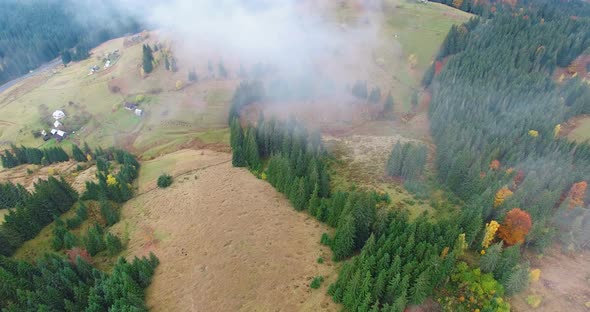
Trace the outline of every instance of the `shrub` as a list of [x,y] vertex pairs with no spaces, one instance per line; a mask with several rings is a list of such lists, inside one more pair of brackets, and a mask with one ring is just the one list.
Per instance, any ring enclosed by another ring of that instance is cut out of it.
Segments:
[[318,257],[317,262],[319,264],[323,264],[324,262],[324,261],[323,257]]
[[323,276],[315,276],[310,284],[310,287],[313,289],[318,289],[321,285],[324,279]]
[[327,233],[323,233],[321,237],[320,243],[324,245],[329,246],[331,245],[331,240],[328,234]]
[[542,297],[538,295],[529,295],[526,299],[528,305],[533,308],[536,308],[540,306],[542,302]]
[[173,177],[167,174],[163,174],[158,178],[157,183],[158,187],[163,188],[165,188],[171,185],[173,181]]

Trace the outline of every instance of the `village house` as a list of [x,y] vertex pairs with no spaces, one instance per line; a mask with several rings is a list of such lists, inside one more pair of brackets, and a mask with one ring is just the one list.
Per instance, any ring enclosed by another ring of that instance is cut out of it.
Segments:
[[131,111],[135,111],[137,109],[138,105],[134,103],[130,102],[125,102],[124,104],[124,108]]
[[67,132],[60,130],[54,128],[53,130],[52,128],[50,132],[53,137],[54,138],[55,138],[57,142],[60,142],[67,137]]

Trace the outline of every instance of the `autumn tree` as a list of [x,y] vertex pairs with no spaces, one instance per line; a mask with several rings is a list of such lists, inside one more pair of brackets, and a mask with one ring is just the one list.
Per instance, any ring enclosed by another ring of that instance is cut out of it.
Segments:
[[495,197],[494,200],[494,207],[496,208],[502,205],[507,198],[513,195],[513,192],[509,189],[507,187],[503,187],[497,192]]
[[587,188],[587,183],[586,181],[582,181],[572,185],[569,192],[569,208],[572,209],[576,207],[583,207]]
[[524,242],[526,236],[529,232],[532,227],[532,221],[530,216],[527,212],[522,210],[519,208],[514,208],[507,213],[504,221],[500,227],[498,231],[498,236],[508,245],[513,245]]
[[485,250],[486,249],[490,246],[491,243],[494,239],[497,231],[500,226],[498,222],[494,220],[493,220],[486,224],[484,237],[482,242],[482,246]]
[[494,161],[493,159],[489,166],[490,169],[493,170],[497,171],[500,168],[501,164],[498,160],[495,159]]

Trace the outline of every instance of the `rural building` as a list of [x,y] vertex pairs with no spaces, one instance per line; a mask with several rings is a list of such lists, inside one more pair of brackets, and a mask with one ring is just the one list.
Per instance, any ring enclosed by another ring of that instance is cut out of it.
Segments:
[[141,116],[142,116],[143,112],[141,109],[135,109],[134,113],[136,114],[134,115]]
[[60,142],[67,137],[67,132],[60,130],[54,128],[53,130],[52,128],[50,132],[53,137],[54,138],[59,142]]
[[128,110],[133,111],[137,109],[138,105],[134,103],[130,102],[125,102],[124,104],[124,108]]
[[64,112],[60,110],[55,110],[57,111],[54,111],[52,115],[54,119],[58,120],[59,119],[64,118],[66,116]]
[[61,123],[57,120],[55,120],[54,124],[53,124],[55,128],[58,128],[63,124]]

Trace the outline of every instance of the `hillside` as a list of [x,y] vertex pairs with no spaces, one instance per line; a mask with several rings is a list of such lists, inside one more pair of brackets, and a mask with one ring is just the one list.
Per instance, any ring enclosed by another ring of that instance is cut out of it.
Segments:
[[94,310],[361,311],[524,311],[532,309],[586,311],[590,303],[587,265],[590,253],[590,148],[587,131],[590,112],[590,4],[582,1],[386,0],[218,1],[154,3],[149,6],[132,1],[120,7],[129,10],[142,8],[143,18],[153,29],[106,41],[89,51],[90,57],[52,66],[17,82],[0,93],[0,213],[6,216],[0,227],[0,272],[6,282],[0,295],[0,308],[23,310],[38,305],[57,310]]

